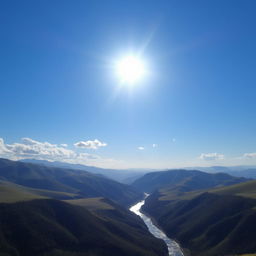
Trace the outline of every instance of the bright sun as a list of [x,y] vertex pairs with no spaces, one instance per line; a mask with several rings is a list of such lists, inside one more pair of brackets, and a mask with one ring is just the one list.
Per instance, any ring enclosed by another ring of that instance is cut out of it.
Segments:
[[133,56],[127,56],[119,61],[118,63],[117,61],[116,70],[118,75],[121,80],[121,82],[130,85],[132,85],[139,81],[141,79],[142,79],[145,74],[145,67],[143,61],[137,57]]

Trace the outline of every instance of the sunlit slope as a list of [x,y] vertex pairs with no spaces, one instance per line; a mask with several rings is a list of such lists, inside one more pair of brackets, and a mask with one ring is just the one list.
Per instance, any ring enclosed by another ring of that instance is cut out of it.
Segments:
[[250,181],[239,184],[223,187],[205,190],[197,190],[189,192],[181,192],[180,187],[172,188],[164,188],[154,193],[147,199],[143,210],[153,216],[168,235],[180,241],[183,246],[190,249],[192,256],[239,255],[237,254],[254,253],[256,250],[256,244],[255,242],[256,232],[255,228],[256,224],[256,202],[255,198],[256,188],[256,181]]
[[119,209],[107,210],[118,217],[109,216],[102,213],[95,214],[84,207],[77,206],[51,199],[42,199],[16,203],[0,204],[0,255],[11,256],[57,256],[61,255],[70,256],[79,256],[83,255],[98,256],[118,256],[122,255],[127,256],[133,255],[140,256],[166,256],[166,249],[162,241],[155,239],[147,230],[143,222],[137,217],[124,208]]
[[249,198],[253,198],[256,199],[256,180],[252,180],[252,181],[245,182],[240,184],[238,184],[231,186],[219,188],[210,191],[213,193],[215,193],[225,195],[235,195]]
[[114,208],[110,202],[106,199],[102,197],[98,197],[96,198],[85,198],[69,200],[65,200],[65,202],[75,205],[81,206],[86,208],[87,209],[92,211],[103,210],[110,210],[114,209]]
[[15,183],[8,182],[4,181],[0,181],[0,203],[10,203],[22,201],[27,201],[35,199],[51,198],[60,200],[71,199],[77,198],[79,196],[77,194],[73,194],[71,193],[54,191],[39,189],[35,189],[15,184]]
[[7,182],[0,182],[0,203],[11,203],[21,201],[27,201],[35,199],[40,199],[44,198],[44,197],[37,194],[33,193],[26,189],[11,183]]
[[[62,168],[50,167],[27,163],[12,161],[4,159],[0,159],[0,180],[9,182],[35,189],[69,193],[81,198],[86,197],[105,197],[110,199],[125,206],[129,205],[143,197],[143,194],[130,186],[122,184],[104,177],[83,171]],[[44,194],[43,194],[43,196],[49,196]]]

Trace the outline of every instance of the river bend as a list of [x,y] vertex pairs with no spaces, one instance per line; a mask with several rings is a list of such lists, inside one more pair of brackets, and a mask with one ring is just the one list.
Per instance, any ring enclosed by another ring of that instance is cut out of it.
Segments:
[[151,233],[157,238],[164,240],[168,248],[168,250],[169,256],[184,256],[184,255],[178,243],[173,240],[172,240],[166,236],[166,234],[156,226],[155,226],[150,218],[141,212],[141,207],[144,205],[145,201],[146,200],[142,200],[131,207],[130,210],[131,211],[137,215],[141,217],[142,221],[143,220],[147,227],[150,232]]

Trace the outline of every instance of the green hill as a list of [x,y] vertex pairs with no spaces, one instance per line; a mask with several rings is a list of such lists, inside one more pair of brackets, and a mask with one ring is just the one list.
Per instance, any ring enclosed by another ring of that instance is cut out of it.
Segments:
[[[21,163],[5,160],[0,160],[0,248],[0,256],[80,256],[84,255],[93,256],[123,255],[148,256],[167,256],[167,249],[163,241],[156,239],[150,234],[142,220],[119,204],[128,205],[142,195],[130,187],[96,175],[89,174],[83,171],[53,168]],[[91,198],[92,195],[101,196],[96,198]],[[103,195],[110,197],[106,200]],[[114,203],[110,199],[116,199]],[[60,199],[55,200],[49,198]]]
[[47,196],[46,191],[52,191],[69,193],[81,198],[88,197],[106,197],[124,206],[128,206],[134,202],[142,198],[143,194],[130,186],[116,182],[105,177],[93,174],[83,171],[43,166],[29,163],[25,163],[4,159],[0,159],[0,180],[9,182],[39,190],[41,190],[42,196]]
[[57,256],[61,255],[70,256],[79,256],[83,255],[98,256],[128,256],[132,255],[137,256],[167,256],[167,251],[163,242],[154,238],[147,230],[143,222],[136,216],[123,208],[107,210],[110,212],[109,216],[102,212],[97,214],[87,210],[83,207],[73,205],[60,201],[49,199],[42,199],[24,202],[0,204],[0,255],[11,256]]
[[253,181],[250,181],[238,184],[231,186],[219,188],[210,191],[213,193],[215,193],[225,195],[230,195],[230,194],[244,197],[256,199],[256,180],[251,180]]
[[205,190],[197,190],[189,192],[182,192],[178,187],[174,188],[165,188],[155,192],[149,196],[143,208],[145,212],[154,217],[157,222],[165,231],[169,237],[174,238],[179,241],[184,248],[188,248],[193,256],[239,255],[248,253],[255,253],[256,249],[255,236],[256,238],[256,201],[255,197],[256,189],[256,180],[246,182],[230,186],[216,188]]
[[249,180],[245,178],[241,178],[233,177],[227,174],[221,173],[212,174],[194,170],[184,170],[173,170],[157,172],[153,172],[146,174],[132,183],[132,186],[139,190],[143,192],[152,193],[153,191],[167,187],[168,188],[174,188],[178,187],[181,192],[212,188],[218,186],[225,186],[243,182]]

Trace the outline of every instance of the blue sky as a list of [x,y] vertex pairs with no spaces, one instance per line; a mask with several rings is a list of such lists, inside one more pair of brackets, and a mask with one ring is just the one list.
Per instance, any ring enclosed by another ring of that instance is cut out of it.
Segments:
[[[256,103],[255,99],[256,91],[256,35],[255,31],[256,19],[256,4],[255,0],[197,1],[160,0],[120,1],[86,1],[45,0],[31,1],[1,1],[0,6],[0,71],[1,100],[0,105],[0,156],[15,159],[31,157],[40,159],[59,160],[108,167],[124,168],[133,167],[167,168],[185,166],[256,164]],[[148,71],[147,75],[133,87],[121,86],[113,68],[113,62],[131,53],[140,55],[146,64]]]

